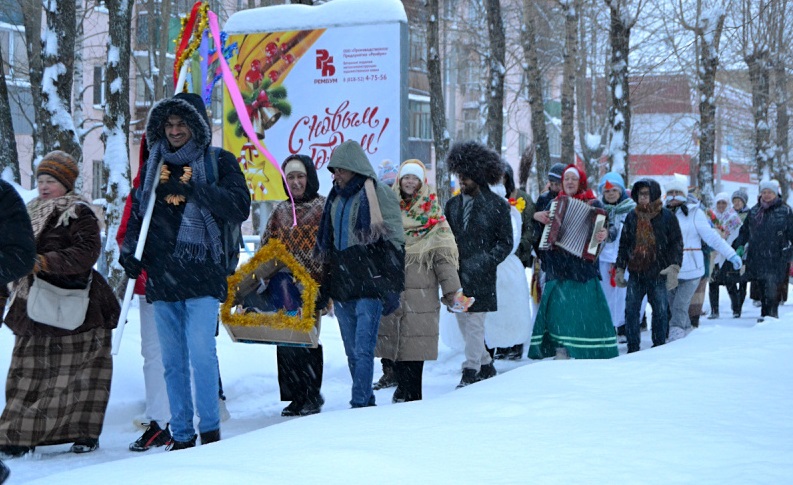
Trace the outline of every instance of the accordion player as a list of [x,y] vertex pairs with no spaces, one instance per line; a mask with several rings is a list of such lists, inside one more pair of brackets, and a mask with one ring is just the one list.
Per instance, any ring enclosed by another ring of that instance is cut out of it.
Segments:
[[592,206],[585,202],[566,195],[562,195],[553,201],[549,209],[549,216],[550,221],[544,228],[539,245],[539,249],[546,250],[556,247],[587,261],[594,261],[598,256],[601,243],[597,239],[596,234],[604,228],[607,222],[607,215],[604,209]]

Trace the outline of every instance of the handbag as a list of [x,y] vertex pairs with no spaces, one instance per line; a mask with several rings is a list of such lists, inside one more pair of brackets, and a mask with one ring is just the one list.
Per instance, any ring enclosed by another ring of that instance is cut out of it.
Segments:
[[92,280],[91,276],[85,289],[64,289],[42,280],[34,275],[34,279],[29,291],[27,303],[27,314],[35,322],[67,330],[74,330],[81,326],[85,319],[89,303],[89,294]]

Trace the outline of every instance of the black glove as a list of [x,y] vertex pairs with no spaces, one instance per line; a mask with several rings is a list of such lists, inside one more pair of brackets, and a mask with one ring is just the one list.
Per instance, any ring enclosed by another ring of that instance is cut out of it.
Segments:
[[163,197],[167,195],[181,195],[187,197],[192,195],[194,187],[192,181],[185,183],[172,179],[164,183],[160,183],[156,188],[156,192],[159,197]]
[[383,304],[382,315],[385,316],[389,315],[396,311],[400,306],[400,293],[387,293],[382,300]]
[[119,262],[124,269],[127,276],[131,279],[137,279],[140,275],[142,271],[143,267],[143,263],[132,255],[127,256],[122,256],[119,258]]

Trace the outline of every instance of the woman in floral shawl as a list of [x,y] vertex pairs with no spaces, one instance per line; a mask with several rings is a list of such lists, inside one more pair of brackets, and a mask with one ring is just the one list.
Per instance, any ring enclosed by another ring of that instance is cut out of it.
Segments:
[[434,188],[427,184],[424,164],[417,160],[407,160],[401,166],[393,190],[399,195],[403,226],[405,230],[406,267],[405,272],[405,290],[401,296],[401,307],[395,312],[381,319],[375,356],[393,360],[397,386],[392,401],[397,402],[422,400],[422,377],[424,361],[437,359],[438,349],[440,303],[437,296],[439,285],[443,294],[442,301],[447,305],[461,309],[465,306],[458,274],[458,251],[453,234],[445,218]]
[[[715,253],[714,265],[709,283],[709,296],[711,308],[711,313],[708,318],[713,319],[719,318],[719,286],[723,285],[727,287],[731,302],[733,317],[738,318],[741,314],[741,308],[743,300],[739,298],[739,287],[733,283],[740,282],[740,270],[735,270],[731,264],[725,265],[726,259],[719,253]],[[742,223],[741,218],[731,205],[728,193],[722,192],[716,195],[713,208],[707,211],[708,216],[716,229],[730,246],[738,236]]]

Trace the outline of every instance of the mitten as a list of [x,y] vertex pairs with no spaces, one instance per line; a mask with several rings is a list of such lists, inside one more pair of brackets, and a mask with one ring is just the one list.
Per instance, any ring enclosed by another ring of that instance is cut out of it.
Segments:
[[729,262],[732,263],[734,269],[736,270],[740,270],[743,265],[742,262],[741,257],[736,254],[728,259]]
[[140,275],[142,271],[143,267],[143,263],[138,259],[131,255],[129,256],[122,256],[119,258],[119,262],[124,269],[127,276],[131,279],[137,279]]
[[678,285],[678,275],[680,270],[680,266],[675,264],[669,266],[660,272],[660,274],[666,276],[666,286],[667,290],[671,290],[675,289]]
[[627,286],[627,281],[625,278],[625,269],[623,268],[616,268],[615,279],[617,287],[622,288],[626,288]]

